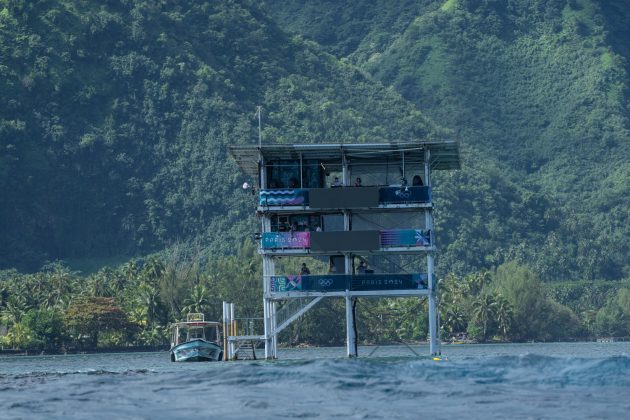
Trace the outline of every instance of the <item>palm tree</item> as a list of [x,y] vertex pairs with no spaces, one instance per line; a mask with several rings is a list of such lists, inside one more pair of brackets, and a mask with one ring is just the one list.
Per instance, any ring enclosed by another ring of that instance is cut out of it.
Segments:
[[483,324],[483,342],[487,339],[488,324],[490,320],[494,319],[496,314],[496,302],[493,295],[488,293],[484,293],[474,300],[473,305],[473,317],[479,322]]
[[76,279],[76,273],[71,271],[69,268],[59,263],[55,263],[49,266],[50,270],[49,279],[51,287],[51,295],[53,306],[62,305],[68,304]]
[[110,297],[107,291],[107,278],[102,275],[102,271],[92,275],[87,279],[87,292],[89,296],[96,297]]
[[448,333],[452,334],[460,332],[465,331],[466,327],[466,317],[464,311],[458,306],[454,304],[450,304],[446,305],[442,304],[443,308],[442,314],[441,323],[443,327]]
[[34,305],[49,307],[54,306],[51,297],[51,283],[49,277],[42,273],[35,273],[37,274],[28,275],[19,281],[27,284],[26,289],[29,291],[27,299]]
[[21,322],[22,318],[28,309],[25,298],[22,295],[10,295],[8,299],[2,312],[2,318],[9,324],[16,324]]
[[596,323],[597,310],[589,309],[590,310],[582,311],[581,316],[582,322],[589,334],[595,335]]
[[121,269],[122,274],[126,277],[128,282],[136,280],[138,276],[138,268],[135,262],[136,261],[130,261],[123,265]]
[[154,322],[157,308],[159,304],[159,294],[158,289],[154,286],[146,283],[142,283],[138,289],[138,300],[147,310],[147,322],[149,327],[152,327]]
[[154,257],[150,257],[144,265],[142,269],[141,276],[143,280],[155,286],[157,285],[160,278],[162,277],[166,270],[165,265],[161,261]]
[[168,334],[164,327],[154,326],[156,327],[143,329],[138,335],[138,337],[142,344],[147,345],[158,345],[163,344],[168,341]]
[[183,302],[187,305],[183,308],[183,312],[188,313],[205,313],[209,309],[210,305],[210,295],[208,290],[205,285],[199,284],[192,288],[190,297]]
[[103,269],[104,273],[110,280],[110,287],[114,295],[118,296],[125,288],[128,283],[127,278],[121,270],[112,271],[108,268]]
[[0,284],[0,310],[4,307],[6,303],[9,296],[9,292],[5,284]]
[[465,282],[467,286],[469,293],[475,296],[482,292],[484,286],[489,283],[490,279],[490,274],[487,272],[476,272],[465,277]]
[[512,322],[513,310],[512,306],[508,300],[503,296],[500,293],[495,296],[496,307],[495,305],[496,318],[499,330],[504,338],[507,338]]
[[4,338],[4,343],[10,347],[15,349],[22,348],[27,348],[32,343],[33,339],[33,332],[25,325],[17,321],[11,328],[7,334]]
[[127,312],[130,322],[137,325],[142,327],[146,327],[147,323],[148,313],[146,306],[135,306],[130,309]]

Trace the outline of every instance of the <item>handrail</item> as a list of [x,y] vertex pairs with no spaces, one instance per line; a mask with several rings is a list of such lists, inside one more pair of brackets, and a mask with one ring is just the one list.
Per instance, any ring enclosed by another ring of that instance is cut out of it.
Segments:
[[284,306],[277,311],[275,315],[276,326],[273,334],[277,334],[286,328],[294,321],[300,317],[321,300],[324,297],[320,296],[319,297],[309,298],[300,298],[287,301]]
[[263,317],[248,317],[246,318],[233,318],[232,320],[235,326],[236,330],[236,336],[249,336],[262,335],[263,327]]

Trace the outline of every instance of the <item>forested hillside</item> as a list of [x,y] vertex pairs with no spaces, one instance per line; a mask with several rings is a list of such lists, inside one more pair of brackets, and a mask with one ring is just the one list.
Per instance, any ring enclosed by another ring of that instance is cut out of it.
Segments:
[[440,136],[440,131],[398,94],[368,80],[360,71],[321,51],[319,47],[283,32],[255,2],[123,1],[4,1],[0,2],[0,218],[0,268],[38,269],[47,260],[141,254],[160,249],[171,243],[196,238],[223,253],[255,231],[251,198],[237,188],[244,181],[225,151],[228,144],[257,142],[255,106],[263,105],[265,142],[363,141],[367,139],[404,139]]
[[[565,340],[630,335],[630,136],[629,132],[630,8],[627,1],[561,0],[359,0],[348,2],[328,0],[206,1],[166,0],[0,0],[0,347],[56,350],[165,343],[167,324],[195,311],[217,320],[223,299],[236,303],[240,316],[260,317],[261,263],[250,237],[259,229],[252,211],[256,198],[239,187],[246,180],[226,154],[228,145],[258,142],[256,107],[263,106],[263,142],[348,142],[456,138],[462,142],[463,170],[435,175],[435,199],[442,338],[467,335],[479,341]],[[357,308],[359,338],[368,344],[427,338],[426,301],[415,299],[364,299]],[[283,343],[343,344],[344,309],[341,300],[327,299],[283,333]],[[284,272],[298,272],[301,260],[277,262]],[[93,269],[80,274],[73,268],[80,262],[92,261]],[[310,259],[308,263],[324,272],[326,264]]]
[[358,1],[350,3],[322,0],[316,2],[271,0],[267,4],[272,15],[288,31],[302,34],[346,62],[354,63],[375,80],[394,88],[437,123],[455,130],[463,145],[465,163],[462,172],[439,178],[436,197],[442,252],[439,267],[444,271],[464,272],[516,259],[530,266],[546,280],[573,279],[616,279],[630,275],[630,152],[628,88],[630,8],[627,1],[556,0],[552,1],[453,0],[404,2]]
[[415,1],[385,2],[287,1],[215,3],[127,1],[89,2],[69,1],[2,1],[0,16],[0,148],[0,233],[0,266],[36,270],[45,260],[143,254],[176,242],[197,238],[222,253],[255,229],[248,198],[236,188],[242,180],[226,154],[227,144],[256,142],[254,109],[263,105],[265,142],[390,140],[450,136],[463,143],[464,170],[437,177],[436,205],[440,244],[439,271],[465,273],[514,260],[527,264],[546,280],[617,279],[629,275],[630,147],[628,128],[628,13],[623,1]]

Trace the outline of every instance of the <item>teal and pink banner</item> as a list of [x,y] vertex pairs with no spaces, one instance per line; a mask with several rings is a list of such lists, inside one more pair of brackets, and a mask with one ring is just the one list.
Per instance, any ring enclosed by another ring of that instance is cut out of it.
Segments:
[[[430,230],[411,229],[400,229],[398,230],[384,230],[380,231],[380,242],[381,248],[402,247],[420,247],[431,246],[431,234]],[[261,245],[263,249],[310,249],[311,245],[310,236],[310,232],[298,232],[266,232],[262,234],[262,238]]]
[[297,248],[299,249],[310,248],[310,232],[266,232],[262,234],[262,249],[279,248]]
[[[264,207],[271,206],[309,206],[309,189],[303,188],[275,188],[269,189],[259,190],[259,205]],[[383,187],[379,188],[379,203],[384,204],[426,203],[432,202],[432,197],[431,188],[427,186],[409,186],[405,187]],[[355,187],[345,187],[349,189]]]

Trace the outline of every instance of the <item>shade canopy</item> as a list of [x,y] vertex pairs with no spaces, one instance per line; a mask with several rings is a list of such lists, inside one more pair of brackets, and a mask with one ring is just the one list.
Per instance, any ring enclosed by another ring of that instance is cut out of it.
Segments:
[[264,161],[312,159],[331,164],[341,164],[345,160],[348,164],[359,163],[368,164],[372,163],[377,164],[387,161],[391,163],[401,162],[414,163],[424,162],[425,150],[430,150],[430,166],[432,170],[451,170],[460,168],[460,160],[459,143],[455,141],[442,141],[428,142],[419,141],[415,142],[368,143],[360,144],[288,144],[233,146],[229,147],[230,153],[242,171],[252,177],[258,177],[259,161],[261,155]]

